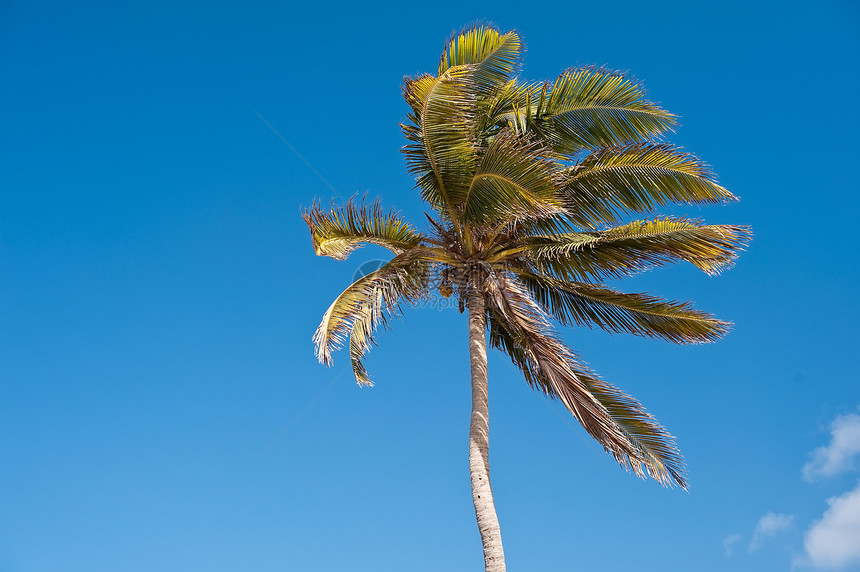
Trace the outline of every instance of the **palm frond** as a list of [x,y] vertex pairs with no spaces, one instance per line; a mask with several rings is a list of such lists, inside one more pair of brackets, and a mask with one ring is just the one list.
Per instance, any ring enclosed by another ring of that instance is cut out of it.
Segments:
[[528,383],[551,397],[559,399],[583,426],[621,466],[642,477],[647,474],[665,485],[677,484],[686,487],[682,460],[671,437],[636,400],[592,374],[554,334],[545,315],[537,304],[512,280],[490,278],[488,283],[491,344],[508,354],[512,361],[523,373]]
[[596,149],[607,146],[621,146],[650,139],[667,131],[676,123],[675,116],[646,100],[644,89],[624,75],[613,71],[588,67],[564,71],[551,88],[545,89],[538,102],[535,114],[534,128],[555,150],[567,156],[575,156],[585,149]]
[[331,352],[343,346],[348,335],[356,336],[350,340],[350,353],[357,381],[366,385],[369,381],[361,363],[361,357],[372,342],[372,333],[378,326],[387,324],[386,314],[398,313],[400,301],[415,302],[427,293],[430,263],[421,257],[414,249],[397,256],[379,269],[356,280],[339,295],[327,310],[313,337],[319,361],[327,365],[332,363]]
[[501,128],[506,126],[512,131],[518,134],[526,134],[533,118],[533,108],[536,103],[542,87],[543,83],[524,84],[515,79],[494,90],[491,96],[479,102],[480,110],[479,120],[483,122],[479,124],[479,132],[489,137]]
[[572,368],[577,376],[606,411],[635,449],[645,468],[653,478],[666,487],[675,484],[687,490],[687,483],[683,458],[678,450],[673,436],[636,400],[618,388],[600,378],[586,367],[573,365]]
[[359,386],[374,386],[363,363],[363,358],[373,341],[372,335],[380,325],[387,328],[387,320],[382,310],[382,294],[378,293],[375,300],[368,303],[364,303],[358,312],[356,318],[352,324],[349,339],[350,359],[356,381]]
[[681,344],[713,342],[724,335],[730,325],[692,307],[690,303],[666,300],[643,293],[623,293],[602,286],[569,282],[529,273],[521,273],[518,277],[543,309],[563,325],[596,326],[615,333],[626,332],[642,336],[659,338]]
[[476,163],[475,117],[476,101],[475,86],[466,67],[461,66],[449,69],[437,79],[427,76],[404,80],[404,96],[414,111],[408,116],[409,122],[400,126],[409,143],[403,149],[409,171],[415,176],[423,199],[452,220],[456,220],[450,194],[467,188]]
[[474,222],[493,221],[505,216],[545,215],[562,211],[556,192],[556,179],[560,166],[548,154],[549,150],[534,142],[510,132],[502,132],[494,138],[481,157],[474,175],[464,195],[453,197],[464,213],[464,220]]
[[384,212],[378,200],[371,204],[357,203],[351,198],[344,206],[326,212],[316,203],[301,213],[311,232],[313,246],[317,255],[343,260],[352,252],[363,244],[375,244],[387,248],[396,254],[404,252],[420,244],[423,238],[419,232],[401,218],[394,210]]
[[401,87],[403,96],[410,108],[416,119],[413,123],[420,124],[420,118],[423,113],[429,95],[440,79],[435,76],[426,73],[411,77],[404,77]]
[[519,35],[513,30],[503,34],[491,26],[482,25],[456,33],[447,42],[441,56],[437,76],[442,76],[447,70],[460,66],[467,66],[478,90],[486,95],[496,88],[506,83],[517,69],[523,48]]
[[710,275],[716,275],[731,265],[750,239],[751,231],[747,226],[725,225],[704,225],[691,220],[666,217],[647,221],[636,221],[603,231],[536,236],[526,240],[532,245],[527,252],[529,263],[543,272],[547,272],[557,277],[575,282],[589,282],[600,281],[604,278],[618,278],[677,261],[688,261]]
[[586,157],[582,162],[570,169],[568,178],[560,188],[573,220],[582,227],[593,227],[618,223],[621,215],[632,212],[647,212],[669,203],[682,204],[711,204],[736,200],[735,196],[717,183],[709,167],[694,156],[668,144],[639,143],[620,148],[612,147],[599,150]]

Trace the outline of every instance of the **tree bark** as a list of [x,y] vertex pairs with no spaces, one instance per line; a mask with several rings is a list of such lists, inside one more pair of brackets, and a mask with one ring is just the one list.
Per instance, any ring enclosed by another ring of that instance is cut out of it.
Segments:
[[468,292],[469,322],[469,340],[472,390],[472,406],[469,441],[469,462],[472,492],[478,527],[482,538],[486,572],[502,572],[506,570],[499,524],[495,509],[490,482],[489,467],[489,429],[486,326],[485,300],[480,289],[476,288]]

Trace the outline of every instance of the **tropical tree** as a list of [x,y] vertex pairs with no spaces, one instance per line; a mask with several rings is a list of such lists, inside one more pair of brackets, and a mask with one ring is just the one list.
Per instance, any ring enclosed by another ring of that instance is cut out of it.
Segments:
[[364,243],[379,245],[393,252],[391,260],[348,286],[328,308],[314,337],[319,361],[331,365],[333,351],[348,343],[357,384],[372,385],[362,361],[379,326],[386,327],[403,304],[413,304],[435,293],[458,297],[461,311],[468,309],[472,402],[469,442],[469,464],[473,497],[487,571],[505,570],[501,538],[490,484],[487,343],[508,355],[530,386],[559,401],[622,467],[642,477],[649,475],[662,484],[686,487],[683,461],[670,434],[634,399],[596,375],[561,341],[552,324],[592,326],[685,344],[711,342],[725,334],[729,324],[682,302],[666,300],[645,293],[624,293],[605,286],[602,282],[683,260],[714,276],[730,265],[750,236],[749,228],[653,214],[649,219],[629,220],[669,204],[725,203],[736,199],[698,158],[658,139],[676,125],[676,117],[648,100],[641,86],[621,73],[590,67],[566,70],[553,82],[527,83],[517,77],[523,46],[517,33],[481,26],[455,33],[444,46],[437,73],[405,78],[402,89],[410,111],[402,128],[408,142],[403,151],[422,198],[431,207],[425,232],[375,203],[353,200],[327,210],[315,204],[303,213],[317,254],[342,260]]

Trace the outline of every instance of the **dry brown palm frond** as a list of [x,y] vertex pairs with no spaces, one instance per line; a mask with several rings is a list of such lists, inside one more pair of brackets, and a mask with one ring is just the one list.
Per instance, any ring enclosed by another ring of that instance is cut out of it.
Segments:
[[486,286],[491,316],[490,338],[492,345],[504,351],[521,370],[531,386],[561,401],[591,435],[624,467],[643,477],[648,474],[663,484],[675,484],[686,487],[682,460],[671,437],[636,400],[596,376],[556,337],[546,316],[540,308],[515,280],[491,274]]

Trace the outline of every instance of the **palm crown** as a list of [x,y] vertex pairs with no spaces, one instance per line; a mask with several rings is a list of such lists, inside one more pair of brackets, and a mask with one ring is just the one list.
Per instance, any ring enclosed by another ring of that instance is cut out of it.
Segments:
[[[640,85],[620,73],[589,67],[564,71],[554,82],[526,83],[516,77],[523,47],[518,34],[481,26],[454,35],[446,44],[436,75],[426,74],[404,79],[403,94],[411,110],[402,128],[408,142],[403,151],[422,197],[433,209],[424,232],[376,204],[353,200],[326,211],[316,204],[304,213],[317,254],[342,260],[365,242],[385,247],[395,255],[387,264],[355,281],[330,305],[314,337],[320,361],[330,365],[332,351],[347,343],[358,384],[371,384],[362,362],[374,334],[403,303],[418,302],[438,286],[440,294],[457,296],[489,331],[490,344],[507,354],[533,388],[561,401],[591,435],[624,467],[667,484],[686,486],[683,463],[671,436],[632,398],[592,373],[555,333],[552,324],[598,326],[607,330],[660,338],[677,343],[711,342],[726,333],[728,324],[685,303],[607,288],[602,282],[677,261],[687,261],[711,275],[728,267],[751,234],[745,226],[706,225],[694,220],[652,214],[667,204],[721,203],[735,200],[700,159],[658,139],[675,125],[676,117],[647,100]],[[641,213],[653,216],[633,221]]]

